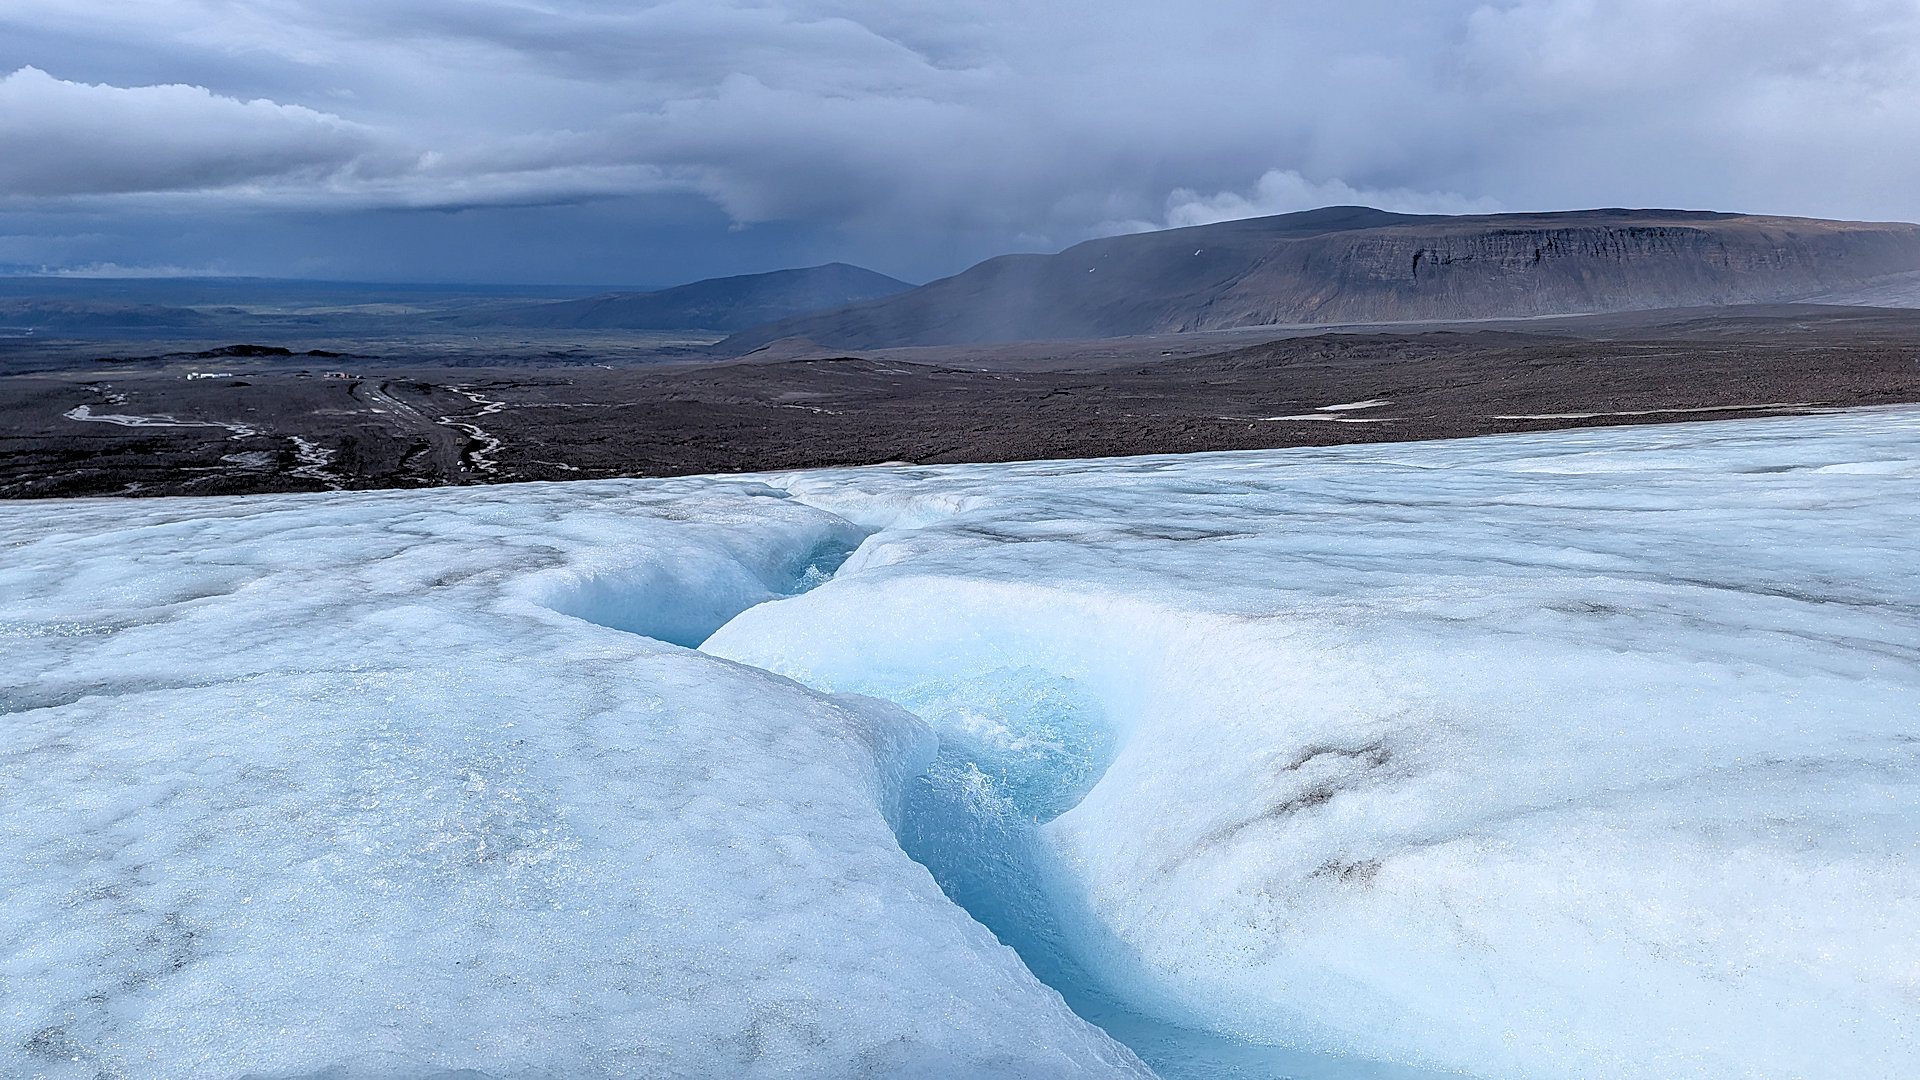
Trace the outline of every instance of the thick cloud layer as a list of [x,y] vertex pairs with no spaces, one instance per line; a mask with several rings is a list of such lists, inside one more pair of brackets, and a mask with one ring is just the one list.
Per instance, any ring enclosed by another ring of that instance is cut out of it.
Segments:
[[0,190],[16,195],[61,196],[165,190],[225,190],[271,183],[307,188],[331,182],[367,149],[368,138],[355,125],[305,107],[221,97],[194,86],[166,85],[128,89],[63,81],[27,66],[0,80],[0,144],[12,151],[0,155]]
[[[1915,0],[1527,0],[1320,4],[1216,0],[1177,6],[1125,0],[952,0],[911,7],[871,0],[489,2],[336,0],[13,0],[0,22],[0,203],[16,216],[1,227],[0,261],[25,259],[49,214],[107,214],[108,233],[144,214],[325,213],[373,241],[368,259],[415,266],[414,252],[381,251],[373,213],[461,211],[476,230],[517,215],[494,210],[618,200],[640,246],[665,200],[696,199],[732,224],[736,249],[777,261],[781,253],[843,255],[922,277],[1007,247],[1050,248],[1095,234],[1350,201],[1433,211],[1659,204],[1867,218],[1919,218],[1920,3]],[[127,263],[146,253],[91,250],[90,259]],[[772,230],[785,239],[745,245],[737,233]]]

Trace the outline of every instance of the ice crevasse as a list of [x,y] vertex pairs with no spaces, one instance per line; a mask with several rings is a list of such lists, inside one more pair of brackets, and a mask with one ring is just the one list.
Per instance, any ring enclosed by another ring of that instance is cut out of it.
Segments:
[[1920,497],[1920,411],[1899,410],[1358,448],[238,500],[74,503],[0,508],[0,626],[7,732],[0,772],[0,1073],[54,1076],[639,1076],[672,1075],[1900,1077],[1920,1072],[1920,585],[1912,571]]

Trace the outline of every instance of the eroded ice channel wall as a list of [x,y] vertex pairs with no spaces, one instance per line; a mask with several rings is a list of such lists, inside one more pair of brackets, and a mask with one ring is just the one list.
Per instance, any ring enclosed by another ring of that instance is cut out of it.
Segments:
[[[1304,1069],[1363,1075],[1378,1060],[1493,1077],[1914,1075],[1920,592],[1911,572],[1920,481],[1920,412],[1890,412],[1391,447],[984,467],[837,471],[778,478],[544,485],[454,491],[0,507],[0,691],[7,699],[0,799],[0,1074],[414,1077],[462,1068],[503,1076],[1140,1075],[1135,1058],[1073,1012],[903,854],[903,841],[955,887],[1011,882],[962,899],[1021,941],[1035,970],[1155,1060],[1234,1076],[1233,1048],[1281,1041]],[[954,838],[941,808],[1007,834]],[[690,643],[725,623],[699,653],[581,620]],[[867,532],[833,580],[801,592]]]
[[[1915,1069],[1920,754],[1918,468],[1912,413],[1773,424],[1602,432],[1399,448],[1206,458],[798,476],[780,482],[799,498],[879,528],[834,581],[803,597],[746,611],[703,647],[822,688],[883,696],[917,711],[955,749],[931,776],[967,800],[1032,817],[1043,880],[998,899],[977,887],[1016,866],[949,867],[942,883],[991,925],[1061,938],[1022,952],[1067,956],[1042,975],[1117,995],[1082,1009],[1169,1071],[1206,1068],[1214,1047],[1181,1047],[1181,1032],[1127,1030],[1138,1010],[1175,1024],[1346,1055],[1499,1076],[1896,1076]],[[1056,922],[1033,929],[998,908],[1024,895],[1045,895]],[[1280,1058],[1285,1072],[1363,1070],[1356,1062]],[[938,521],[920,511],[933,495],[962,508]]]
[[1135,1058],[1067,1008],[901,852],[888,817],[935,750],[925,725],[884,702],[821,696],[781,677],[558,613],[555,605],[653,630],[698,628],[688,609],[618,603],[619,584],[723,583],[742,606],[803,582],[807,557],[849,536],[846,523],[751,482],[668,481],[237,499],[86,501],[0,506],[0,1077],[420,1079],[424,1078],[1145,1076]]

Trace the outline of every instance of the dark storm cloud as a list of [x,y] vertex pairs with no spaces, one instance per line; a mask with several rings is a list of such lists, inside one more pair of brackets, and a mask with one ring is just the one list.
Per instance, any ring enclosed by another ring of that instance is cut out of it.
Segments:
[[702,199],[735,225],[809,237],[794,257],[830,238],[841,253],[922,276],[992,249],[1050,247],[1100,233],[1356,201],[1411,211],[1675,204],[1839,216],[1920,218],[1920,3],[1913,0],[1522,0],[1500,3],[1014,2],[971,0],[915,5],[859,0],[671,3],[310,0],[12,0],[1,15],[0,197],[45,214],[332,213],[372,236],[363,214]]

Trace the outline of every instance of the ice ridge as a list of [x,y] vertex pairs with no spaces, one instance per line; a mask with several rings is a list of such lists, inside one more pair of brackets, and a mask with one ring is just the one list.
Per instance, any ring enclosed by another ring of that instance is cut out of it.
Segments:
[[[901,839],[952,894],[1079,1007],[1168,1075],[1371,1075],[1398,1067],[1511,1077],[1897,1076],[1917,1063],[1904,1005],[1915,954],[1885,943],[1914,940],[1912,839],[1920,833],[1920,763],[1910,725],[1920,701],[1920,600],[1911,577],[1916,415],[1897,410],[1802,420],[1597,432],[1360,450],[813,474],[777,479],[795,498],[880,527],[836,580],[809,595],[744,611],[702,647],[818,687],[887,697],[929,721],[944,744]],[[912,529],[886,528],[888,499],[907,507]],[[934,518],[922,511],[934,492],[957,510]]]

